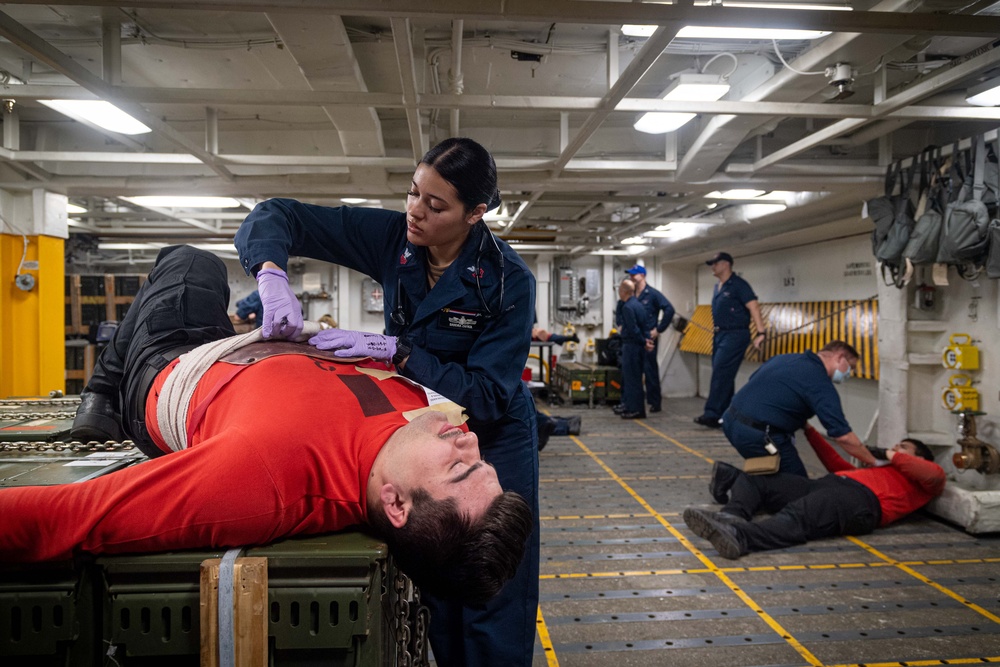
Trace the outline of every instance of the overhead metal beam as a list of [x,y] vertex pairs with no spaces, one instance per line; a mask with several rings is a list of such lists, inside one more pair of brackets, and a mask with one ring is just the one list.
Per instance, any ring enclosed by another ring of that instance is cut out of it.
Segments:
[[555,176],[586,143],[594,133],[659,57],[676,34],[678,27],[670,28],[659,27],[653,34],[610,89],[602,98],[597,109],[587,118],[562,152],[555,165],[554,174]]
[[[589,115],[577,132],[564,148],[553,166],[550,179],[556,177],[566,167],[573,157],[587,142],[608,116],[658,58],[675,35],[677,27],[671,29],[660,27],[653,34],[599,103],[599,108]],[[531,198],[522,204],[511,223],[501,236],[506,236],[524,219],[531,206],[544,193],[545,183],[534,186]]]
[[[916,35],[925,34],[995,38],[1000,32],[1000,17],[959,14],[934,14],[932,20],[913,14],[861,11],[854,12],[698,6],[686,2],[671,5],[655,3],[563,0],[483,0],[473,3],[463,0],[339,0],[332,6],[330,0],[128,0],[62,0],[59,4],[73,6],[101,6],[198,11],[328,13],[333,11],[342,16],[364,16],[403,19],[423,19],[481,21],[604,24],[645,24],[678,29],[685,25],[774,28],[799,28],[846,32]],[[50,5],[46,0],[29,0],[18,3],[29,5]]]
[[882,189],[882,185],[873,183],[870,187],[851,192],[835,193],[808,206],[792,209],[746,224],[725,228],[719,233],[710,233],[704,236],[671,244],[665,248],[660,248],[667,262],[717,251],[724,234],[726,247],[739,247],[744,244],[774,238],[780,235],[804,230],[838,221],[851,216],[857,217],[861,202]]
[[[875,110],[879,117],[886,115],[938,92],[943,88],[965,79],[1000,62],[1000,40],[996,40],[988,50],[970,59],[948,68],[939,70],[932,76],[875,105]],[[865,124],[870,121],[854,119],[847,119],[835,123],[805,138],[754,162],[754,170],[760,170],[801,153],[815,146],[844,134]]]
[[417,104],[418,99],[416,77],[416,64],[414,60],[411,27],[408,19],[392,18],[391,23],[394,46],[403,94],[403,100],[406,105],[406,113],[412,149],[415,163],[421,159],[426,149]]
[[[116,99],[136,104],[188,104],[200,106],[243,105],[293,107],[338,107],[351,108],[492,110],[593,111],[602,108],[604,98],[594,97],[419,94],[411,102],[399,94],[357,91],[345,96],[341,91],[307,90],[160,88],[132,87],[114,87],[113,93]],[[963,107],[930,105],[905,107],[889,113],[877,112],[874,105],[723,100],[708,102],[635,98],[623,98],[612,110],[617,113],[666,112],[684,112],[711,115],[767,116],[840,119],[845,118],[872,119],[876,117],[919,120],[1000,120],[1000,107]],[[86,89],[73,86],[34,85],[16,86],[17,100],[59,99],[96,99],[95,95]]]
[[0,12],[0,35],[6,38],[21,49],[92,92],[99,97],[113,104],[143,123],[174,144],[197,157],[219,175],[224,178],[231,178],[232,174],[224,167],[218,164],[212,155],[142,107],[116,98],[113,87],[96,76],[5,13]]
[[130,202],[131,205],[140,207],[153,212],[165,218],[175,220],[199,229],[213,233],[218,232],[219,226],[209,224],[196,219],[176,214],[170,208],[151,206],[144,206]]

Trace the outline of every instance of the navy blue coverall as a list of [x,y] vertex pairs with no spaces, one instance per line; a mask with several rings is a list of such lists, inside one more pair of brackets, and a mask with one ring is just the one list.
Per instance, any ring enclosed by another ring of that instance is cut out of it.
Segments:
[[786,354],[773,357],[758,368],[735,396],[723,417],[723,430],[728,439],[744,458],[765,456],[765,430],[776,446],[781,459],[779,471],[807,477],[807,472],[795,447],[794,433],[803,427],[808,419],[816,415],[832,439],[851,433],[851,428],[843,414],[840,398],[820,357],[811,351],[802,353]]
[[709,393],[702,416],[712,419],[720,419],[731,402],[735,389],[735,379],[747,348],[751,341],[749,327],[751,316],[745,304],[758,299],[750,285],[734,272],[723,284],[716,284],[713,294],[712,309],[714,330],[712,357],[712,374]]
[[[643,324],[644,330],[644,335],[648,338],[654,327],[661,335],[671,323],[675,313],[675,309],[662,293],[647,284],[640,294],[636,294],[636,299],[641,303],[646,311],[646,317]],[[662,406],[662,400],[659,368],[657,359],[659,336],[653,342],[653,349],[644,351],[643,373],[645,380],[645,399],[654,411],[659,410]]]
[[619,315],[620,319],[620,333],[622,344],[622,402],[626,413],[644,413],[644,399],[642,382],[643,364],[648,329],[644,329],[646,312],[641,303],[634,296],[620,303]]
[[538,501],[538,454],[535,406],[521,375],[528,355],[535,308],[535,279],[518,254],[500,239],[492,240],[484,224],[474,225],[460,253],[432,289],[428,289],[426,249],[407,242],[405,213],[378,209],[314,206],[287,199],[271,199],[256,206],[239,229],[234,240],[247,273],[266,260],[285,268],[289,254],[328,261],[360,271],[382,284],[386,333],[408,339],[413,347],[400,374],[432,389],[466,408],[470,428],[479,436],[482,455],[496,470],[503,489],[520,493],[534,510],[535,528],[519,571],[497,596],[484,605],[468,606],[424,596],[432,615],[430,634],[432,648],[438,665],[531,665],[533,655],[538,598],[539,550]]
[[261,326],[263,321],[263,305],[260,298],[258,290],[255,290],[236,302],[236,315],[243,320],[247,320],[251,314],[255,315],[254,319],[252,323],[255,328]]

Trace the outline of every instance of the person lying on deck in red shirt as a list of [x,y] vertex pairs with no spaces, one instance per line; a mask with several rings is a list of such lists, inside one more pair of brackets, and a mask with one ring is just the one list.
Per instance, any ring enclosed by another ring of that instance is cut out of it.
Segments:
[[[696,508],[687,508],[682,517],[693,533],[710,541],[723,558],[735,559],[752,552],[788,547],[824,537],[866,534],[900,519],[921,508],[944,490],[945,472],[934,461],[930,449],[919,440],[907,438],[887,450],[872,448],[876,457],[887,461],[886,465],[857,468],[841,457],[819,432],[807,424],[804,430],[808,441],[830,474],[814,480],[791,474],[749,475],[730,465],[717,461],[713,466],[709,489],[714,499],[725,505],[719,513]],[[751,521],[759,509],[773,515],[759,522]]]

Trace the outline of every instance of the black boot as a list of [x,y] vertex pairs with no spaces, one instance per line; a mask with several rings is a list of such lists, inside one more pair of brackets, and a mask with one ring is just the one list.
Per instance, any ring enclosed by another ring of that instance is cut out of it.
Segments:
[[702,416],[695,417],[693,421],[698,424],[710,428],[721,428],[722,426],[719,419],[701,415]]
[[111,398],[106,395],[85,389],[81,394],[81,402],[74,419],[70,434],[72,439],[84,442],[94,441],[103,442],[109,441],[122,442],[126,437],[121,426],[120,416],[115,412]]
[[719,461],[715,461],[712,468],[709,489],[714,500],[718,503],[724,505],[729,502],[729,491],[732,486],[742,471],[729,464]]
[[683,520],[695,534],[709,541],[721,556],[727,559],[734,560],[749,552],[745,538],[741,534],[742,528],[740,518],[733,516],[719,517],[716,513],[695,508],[687,508],[683,514]]

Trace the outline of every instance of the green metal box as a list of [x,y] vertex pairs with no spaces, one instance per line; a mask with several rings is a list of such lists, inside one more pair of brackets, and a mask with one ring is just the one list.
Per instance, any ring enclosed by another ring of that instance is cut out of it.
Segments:
[[605,372],[596,366],[577,362],[560,362],[556,367],[556,385],[562,395],[571,402],[603,402],[605,398]]
[[605,373],[604,398],[607,403],[617,403],[621,401],[622,378],[621,370],[618,367],[612,366],[598,366],[597,369]]
[[87,667],[102,665],[99,625],[100,614],[95,592],[93,567],[76,567],[71,563],[53,563],[31,566],[0,566],[0,663],[6,667]]
[[[393,582],[399,574],[390,561],[385,543],[361,531],[348,531],[335,534],[286,540],[270,546],[246,549],[245,556],[268,558],[268,629],[271,660],[273,665],[395,665],[395,647],[391,623],[400,621],[391,615]],[[223,551],[198,551],[98,558],[97,563],[102,576],[99,593],[104,611],[103,641],[121,665],[198,665],[200,646],[199,580],[202,560],[222,557]]]

